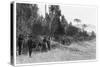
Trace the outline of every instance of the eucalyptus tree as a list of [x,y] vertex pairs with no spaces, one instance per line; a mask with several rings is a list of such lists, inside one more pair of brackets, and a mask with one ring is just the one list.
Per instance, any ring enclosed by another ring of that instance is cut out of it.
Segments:
[[50,20],[49,24],[50,36],[52,37],[54,33],[57,29],[58,27],[58,23],[60,23],[61,10],[60,9],[59,5],[50,5],[49,10],[49,14]]

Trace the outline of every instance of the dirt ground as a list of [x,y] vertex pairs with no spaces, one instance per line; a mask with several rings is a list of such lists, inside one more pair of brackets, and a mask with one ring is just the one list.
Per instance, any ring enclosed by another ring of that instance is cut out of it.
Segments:
[[96,41],[94,40],[90,40],[92,41],[87,41],[75,43],[73,43],[69,46],[62,46],[59,44],[58,43],[57,48],[53,49],[49,50],[51,51],[45,52],[34,52],[33,51],[32,56],[30,59],[28,55],[29,54],[25,55],[17,56],[16,58],[16,62],[17,64],[30,63],[36,63],[45,62],[49,62],[64,61],[70,61],[81,60],[85,60],[96,59]]

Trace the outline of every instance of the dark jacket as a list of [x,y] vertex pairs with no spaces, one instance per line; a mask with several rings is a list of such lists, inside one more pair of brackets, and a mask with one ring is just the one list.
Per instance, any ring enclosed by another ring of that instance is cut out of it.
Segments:
[[31,40],[33,39],[29,39],[28,42],[28,48],[32,48],[33,41]]

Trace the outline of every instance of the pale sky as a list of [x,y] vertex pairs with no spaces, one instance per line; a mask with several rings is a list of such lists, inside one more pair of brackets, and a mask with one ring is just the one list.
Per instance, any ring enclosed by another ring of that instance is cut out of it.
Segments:
[[[71,6],[73,5],[60,5],[61,12],[65,17],[68,22],[70,22],[70,20],[73,24],[76,23],[72,20],[76,18],[81,19],[82,22],[80,23],[85,24],[89,24],[97,26],[97,8],[95,7],[81,6],[75,5]],[[43,14],[41,15],[45,16],[45,4],[40,4],[38,5],[39,9],[39,14]],[[48,11],[48,4],[47,6],[47,13]]]

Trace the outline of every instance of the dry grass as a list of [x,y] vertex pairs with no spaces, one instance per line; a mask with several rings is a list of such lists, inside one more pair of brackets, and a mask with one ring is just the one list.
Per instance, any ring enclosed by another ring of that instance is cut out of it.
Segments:
[[45,62],[49,62],[64,61],[69,61],[80,60],[84,60],[95,59],[96,57],[96,44],[95,40],[91,40],[93,41],[87,41],[83,42],[73,43],[69,46],[61,46],[60,44],[56,43],[55,43],[57,46],[58,47],[47,52],[34,52],[33,51],[32,56],[30,59],[28,55],[24,55],[18,56],[16,58],[17,63],[19,64],[20,62],[20,64],[25,63],[36,63]]

